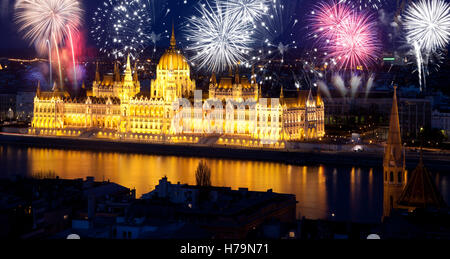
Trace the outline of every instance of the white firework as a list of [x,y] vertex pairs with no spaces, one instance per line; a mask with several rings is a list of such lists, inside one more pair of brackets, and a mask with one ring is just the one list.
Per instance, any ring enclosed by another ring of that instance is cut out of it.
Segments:
[[188,50],[193,53],[191,60],[199,69],[206,69],[211,72],[221,72],[232,66],[234,66],[241,62],[244,63],[246,62],[252,41],[251,33],[251,25],[223,10],[221,6],[216,3],[214,7],[207,3],[202,5],[197,9],[200,15],[190,18],[186,27],[186,37],[189,43]]
[[59,45],[67,37],[69,31],[76,32],[81,22],[82,9],[80,3],[75,0],[18,0],[15,5],[15,17],[16,21],[19,25],[19,31],[24,32],[24,37],[34,44],[39,53],[47,53],[47,42],[49,41]]
[[130,54],[135,57],[142,53],[148,42],[155,39],[150,39],[151,22],[148,7],[144,1],[140,0],[106,0],[94,13],[93,22],[94,26],[92,28],[91,33],[100,48],[100,52],[102,52],[117,59]]
[[379,10],[383,7],[384,1],[385,0],[340,0],[339,3],[347,3],[351,5],[353,7],[351,8],[357,9],[360,11],[367,9],[370,9]]
[[265,15],[266,15],[269,9],[270,0],[226,0],[222,1],[220,0],[216,0],[218,4],[222,7],[224,11],[228,14],[244,21],[253,23],[261,19]]
[[403,24],[408,43],[413,44],[416,42],[425,53],[431,53],[446,47],[450,40],[450,4],[442,0],[420,0],[419,2],[413,3],[409,6],[405,13]]

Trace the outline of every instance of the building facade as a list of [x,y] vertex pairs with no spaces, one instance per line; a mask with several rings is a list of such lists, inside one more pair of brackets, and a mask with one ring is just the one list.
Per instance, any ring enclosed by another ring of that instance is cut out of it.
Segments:
[[324,116],[324,104],[320,95],[314,95],[312,91],[298,91],[298,98],[284,98],[282,89],[280,99],[267,99],[261,98],[259,89],[253,77],[250,81],[245,77],[240,75],[238,70],[217,82],[216,76],[212,74],[208,99],[202,97],[201,91],[196,91],[195,81],[190,79],[190,66],[177,48],[174,34],[172,34],[170,47],[161,58],[157,67],[157,78],[152,80],[150,93],[142,93],[136,67],[132,71],[129,57],[124,75],[120,74],[118,66],[114,66],[114,73],[101,76],[97,69],[92,88],[83,97],[73,98],[61,88],[55,87],[51,92],[41,92],[39,86],[34,101],[34,115],[29,134],[42,135],[75,136],[156,142],[187,143],[199,143],[203,138],[217,137],[215,144],[235,146],[285,148],[285,141],[296,141],[321,138],[325,135]]
[[442,130],[448,137],[450,134],[450,112],[442,112],[438,110],[434,110],[432,114],[432,128]]

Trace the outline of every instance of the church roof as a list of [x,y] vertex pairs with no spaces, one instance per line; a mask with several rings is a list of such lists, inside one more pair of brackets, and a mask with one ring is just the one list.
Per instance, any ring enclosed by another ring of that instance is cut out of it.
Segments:
[[427,170],[424,165],[422,157],[416,169],[412,173],[405,188],[398,201],[398,204],[402,206],[421,208],[431,207],[440,208],[446,207],[445,201],[434,183],[431,174]]

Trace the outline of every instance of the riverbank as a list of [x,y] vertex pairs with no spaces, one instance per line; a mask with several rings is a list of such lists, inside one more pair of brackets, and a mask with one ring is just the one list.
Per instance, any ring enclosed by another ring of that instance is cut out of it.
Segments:
[[[314,151],[290,150],[275,150],[269,149],[221,147],[207,145],[193,144],[167,144],[117,141],[108,140],[59,137],[41,137],[19,134],[0,133],[0,145],[12,145],[26,147],[34,147],[56,149],[63,149],[107,152],[148,154],[173,156],[215,158],[239,160],[264,161],[282,163],[296,165],[316,165],[320,164],[365,167],[381,167],[383,154],[380,152],[359,152],[337,151]],[[450,156],[443,154],[437,154],[433,152],[424,152],[424,158],[427,168],[434,170],[450,171]],[[408,152],[406,163],[408,168],[414,168],[417,164],[419,160],[419,154],[416,152]]]

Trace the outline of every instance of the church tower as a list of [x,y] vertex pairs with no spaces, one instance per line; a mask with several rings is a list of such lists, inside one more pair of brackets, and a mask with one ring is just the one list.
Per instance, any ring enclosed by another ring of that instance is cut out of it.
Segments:
[[390,121],[387,144],[385,150],[383,164],[383,218],[389,216],[392,209],[398,208],[398,202],[406,183],[405,158],[403,152],[399,119],[397,99],[397,86],[394,86],[394,92],[393,103],[390,117]]

